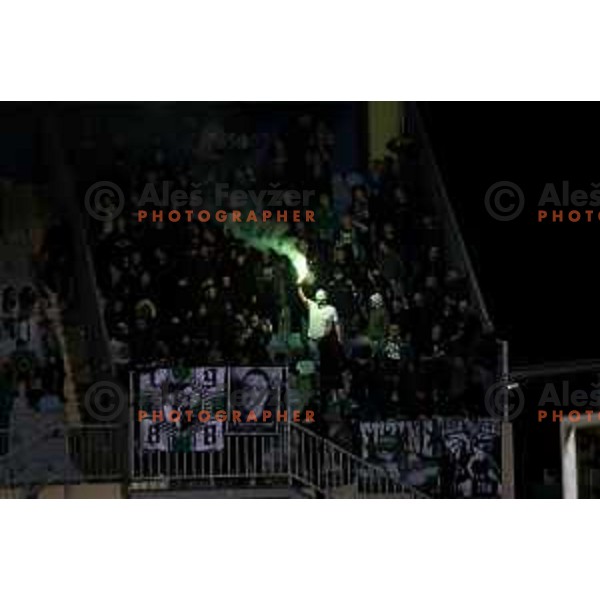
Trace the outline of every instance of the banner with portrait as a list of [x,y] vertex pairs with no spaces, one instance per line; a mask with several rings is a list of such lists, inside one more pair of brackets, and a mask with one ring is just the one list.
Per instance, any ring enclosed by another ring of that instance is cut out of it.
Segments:
[[141,452],[218,452],[224,449],[224,435],[265,435],[278,433],[279,424],[291,417],[283,406],[285,401],[286,371],[285,367],[163,367],[140,372],[133,377],[135,447]]
[[228,421],[227,432],[243,434],[255,434],[276,433],[278,429],[278,424],[288,416],[282,408],[282,399],[285,383],[285,369],[281,367],[231,367],[229,371],[230,379]]

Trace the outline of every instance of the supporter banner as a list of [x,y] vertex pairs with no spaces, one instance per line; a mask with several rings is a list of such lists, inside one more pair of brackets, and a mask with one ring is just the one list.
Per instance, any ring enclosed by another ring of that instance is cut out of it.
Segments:
[[223,424],[218,422],[211,422],[204,424],[194,424],[183,431],[164,423],[153,423],[149,420],[143,420],[140,425],[140,437],[143,450],[174,451],[206,452],[224,450]]
[[[215,413],[226,408],[227,392],[227,368],[206,367],[190,368],[157,369],[151,372],[141,374],[139,380],[139,409],[147,412],[151,416],[138,422],[139,441],[141,450],[204,452],[222,450],[224,446],[223,433],[223,423],[215,420]],[[206,423],[196,419],[186,419],[185,414],[196,414],[200,411],[206,411],[208,417]]]
[[286,382],[286,369],[278,367],[197,367],[193,368],[159,368],[139,374],[134,391],[137,401],[135,408],[134,424],[137,448],[142,451],[181,452],[209,452],[224,450],[224,433],[244,435],[277,433],[279,423],[288,419],[288,411],[282,407],[284,386]]
[[382,465],[388,470],[397,474],[404,483],[417,487],[429,495],[456,498],[487,498],[499,497],[501,493],[501,423],[495,420],[429,419],[430,420],[370,422],[360,422],[361,445],[363,458]]
[[287,415],[281,409],[281,396],[285,369],[278,367],[231,367],[230,375],[229,414],[236,410],[240,412],[240,422],[228,421],[228,431],[242,433],[259,433],[276,432],[280,418],[286,420]]

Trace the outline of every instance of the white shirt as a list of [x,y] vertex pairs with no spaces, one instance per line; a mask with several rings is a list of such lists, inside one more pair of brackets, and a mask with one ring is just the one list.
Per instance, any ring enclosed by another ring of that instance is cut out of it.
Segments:
[[308,338],[312,340],[318,340],[329,334],[333,325],[338,323],[338,315],[335,307],[329,305],[325,305],[320,308],[314,300],[308,300],[309,317]]

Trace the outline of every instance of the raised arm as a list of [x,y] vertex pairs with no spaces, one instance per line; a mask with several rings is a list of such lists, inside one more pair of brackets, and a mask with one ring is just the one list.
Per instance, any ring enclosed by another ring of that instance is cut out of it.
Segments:
[[305,294],[304,293],[301,284],[298,284],[297,287],[298,295],[301,301],[304,305],[306,307],[308,307],[309,303],[309,301]]

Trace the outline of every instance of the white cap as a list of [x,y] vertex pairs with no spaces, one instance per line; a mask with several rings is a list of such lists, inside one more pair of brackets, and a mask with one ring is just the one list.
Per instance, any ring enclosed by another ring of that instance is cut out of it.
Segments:
[[382,295],[378,292],[375,293],[370,296],[370,301],[371,305],[375,308],[379,308],[382,307],[384,303]]

